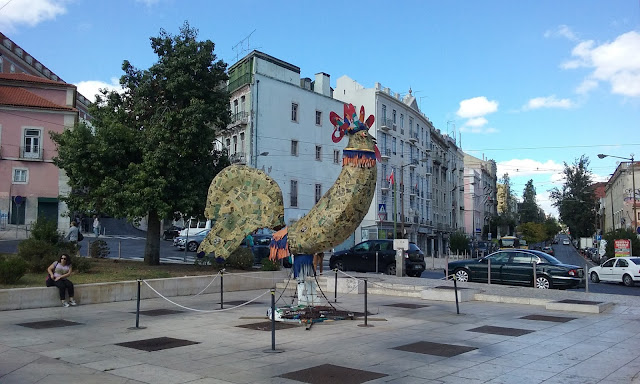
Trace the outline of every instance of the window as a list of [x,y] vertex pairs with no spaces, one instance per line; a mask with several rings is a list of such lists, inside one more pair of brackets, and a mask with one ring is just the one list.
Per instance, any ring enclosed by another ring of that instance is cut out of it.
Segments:
[[40,151],[41,129],[24,129],[23,152],[23,158],[40,158]]
[[4,72],[3,71],[3,59],[4,58],[0,57],[0,73]]
[[400,114],[400,126],[402,130],[404,127],[404,118],[403,114]]
[[513,256],[512,257],[511,263],[520,264],[526,264],[531,265],[532,261],[532,256],[529,254],[521,252],[514,252]]
[[14,168],[13,171],[13,183],[16,184],[26,184],[28,180],[28,169],[18,168]]
[[315,203],[316,203],[321,199],[322,195],[322,188],[321,184],[315,184]]
[[233,152],[231,153],[235,154],[238,150],[237,151],[238,138],[237,136],[233,136]]
[[404,143],[402,139],[400,142],[400,157],[405,157],[403,156],[404,152]]
[[321,161],[322,159],[321,160],[322,155],[321,146],[316,146],[315,149],[315,158],[317,161]]
[[396,122],[396,110],[393,110],[392,115],[393,123],[395,126]]
[[608,259],[603,265],[602,263],[602,267],[606,268],[610,268],[613,267],[614,263],[617,260],[613,259]]
[[320,111],[316,111],[315,116],[315,121],[316,125],[322,125],[322,112]]
[[245,144],[245,133],[243,132],[244,133],[240,133],[240,146],[241,152],[244,152]]
[[397,154],[396,150],[396,146],[397,142],[396,137],[392,137],[392,151],[395,156]]
[[290,189],[290,206],[293,207],[297,207],[298,205],[297,197],[298,195],[298,185],[296,180],[291,180]]
[[338,150],[334,150],[334,153],[333,160],[335,164],[339,164],[340,156],[340,151]]
[[291,155],[294,156],[298,156],[298,141],[294,140],[292,140],[291,143]]
[[617,262],[616,267],[619,268],[625,268],[629,266],[627,260],[623,259],[619,259]]
[[239,106],[238,101],[236,98],[233,103],[233,110],[234,118],[238,117],[236,116],[234,116],[238,114],[238,110]]
[[291,120],[294,122],[298,122],[298,104],[296,103],[292,103],[291,108]]
[[386,105],[383,104],[382,107],[382,118],[383,123],[386,123],[386,119],[387,115]]
[[242,96],[241,99],[240,108],[240,112],[245,112],[245,96]]
[[10,73],[15,73],[15,68],[14,64],[11,64],[10,67]]

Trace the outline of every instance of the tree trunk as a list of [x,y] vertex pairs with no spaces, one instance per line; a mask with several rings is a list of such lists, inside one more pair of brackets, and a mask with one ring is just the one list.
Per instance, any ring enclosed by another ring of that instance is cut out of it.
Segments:
[[148,227],[147,232],[145,249],[144,256],[144,260],[145,264],[150,265],[160,265],[160,258],[159,254],[160,248],[159,246],[160,242],[160,221],[157,213],[155,210],[151,210],[148,214]]

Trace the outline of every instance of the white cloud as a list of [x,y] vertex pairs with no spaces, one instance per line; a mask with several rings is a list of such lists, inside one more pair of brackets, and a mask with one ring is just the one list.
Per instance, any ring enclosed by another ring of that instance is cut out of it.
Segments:
[[480,117],[497,111],[499,102],[495,101],[490,101],[484,96],[468,99],[464,100],[459,103],[460,106],[457,112],[457,116],[464,118],[471,118]]
[[473,118],[468,120],[464,125],[470,127],[481,127],[487,124],[488,122],[489,121],[485,118],[483,117],[479,117],[477,118]]
[[576,89],[576,93],[581,94],[586,94],[592,90],[598,87],[598,82],[592,79],[591,79],[586,78]]
[[67,13],[66,4],[68,0],[59,1],[51,0],[31,0],[27,1],[15,0],[8,3],[3,2],[4,6],[0,13],[0,30],[5,30],[5,32],[12,32],[22,25],[33,27],[44,21],[55,19],[57,16]]
[[536,201],[539,207],[544,210],[546,214],[549,214],[557,218],[559,217],[559,214],[557,208],[553,206],[553,202],[550,197],[550,193],[546,190],[542,191],[538,191],[536,188]]
[[633,30],[617,37],[613,42],[609,42],[598,45],[592,40],[580,42],[572,51],[573,59],[565,62],[560,66],[565,69],[588,68],[593,70],[578,88],[577,92],[586,92],[594,88],[598,82],[610,83],[611,93],[632,97],[640,97],[640,51],[640,33]]
[[557,29],[553,30],[548,30],[545,32],[544,37],[548,38],[553,37],[562,37],[567,39],[571,41],[577,41],[578,39],[574,32],[566,25],[560,25]]
[[563,171],[565,165],[556,163],[552,160],[547,160],[545,163],[530,159],[514,159],[506,161],[497,162],[497,174],[501,177],[504,173],[508,173],[512,179],[514,177],[519,177],[548,174],[552,175]]
[[481,134],[489,134],[496,133],[500,132],[497,129],[489,127],[488,128],[484,128],[481,126],[476,127],[467,125],[463,125],[460,129],[460,132],[468,133]]
[[100,81],[96,81],[92,80],[88,81],[83,81],[75,84],[79,93],[83,95],[93,102],[95,102],[95,95],[98,94],[100,89],[107,89],[111,91],[116,91],[120,92],[122,88],[121,87],[118,79],[114,77],[111,79],[111,83],[107,83]]
[[569,99],[557,99],[555,95],[553,95],[546,97],[539,97],[531,99],[528,102],[523,108],[525,110],[530,110],[544,108],[559,108],[566,109],[570,108],[574,106],[573,102]]

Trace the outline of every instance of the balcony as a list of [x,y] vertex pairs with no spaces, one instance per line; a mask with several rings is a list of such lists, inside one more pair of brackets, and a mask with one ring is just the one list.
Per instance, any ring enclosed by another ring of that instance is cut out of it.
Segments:
[[232,164],[237,164],[246,165],[246,154],[243,152],[238,152],[231,154],[229,158]]
[[428,165],[427,167],[426,165],[425,175],[431,175],[433,170],[432,166]]
[[238,77],[238,78],[230,82],[227,87],[228,92],[231,93],[241,87],[251,82],[251,74],[247,73]]
[[389,148],[383,148],[381,152],[381,159],[384,161],[388,160],[390,158],[391,154],[391,149]]
[[415,195],[419,195],[420,193],[418,187],[414,186],[413,185],[410,189],[410,195],[415,196]]
[[411,143],[415,143],[419,140],[418,133],[414,131],[410,131],[409,134],[409,140]]
[[28,160],[37,161],[42,161],[43,159],[43,152],[41,147],[37,146],[26,146],[28,147],[21,146],[20,149],[20,159],[30,161]]
[[231,122],[228,126],[229,129],[241,126],[243,127],[247,125],[248,121],[249,113],[245,111],[242,111],[231,115]]
[[391,129],[392,125],[392,121],[393,120],[382,117],[380,120],[380,129],[384,131],[388,131]]
[[432,193],[430,192],[425,192],[424,194],[424,198],[427,200],[432,200]]
[[409,165],[410,168],[413,169],[417,167],[419,163],[420,162],[416,159],[411,159]]
[[388,191],[391,187],[391,183],[387,180],[386,179],[382,181],[381,180],[380,187],[381,185],[381,190],[384,192]]

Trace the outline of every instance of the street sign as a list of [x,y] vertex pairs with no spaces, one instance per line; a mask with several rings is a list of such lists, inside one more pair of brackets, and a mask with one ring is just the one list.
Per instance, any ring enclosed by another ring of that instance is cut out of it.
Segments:
[[602,239],[602,235],[596,235],[596,241],[601,241]]
[[15,204],[18,206],[20,206],[24,201],[24,197],[22,196],[15,196],[14,199]]
[[477,228],[475,229],[476,233],[481,233],[482,232],[481,228]]

